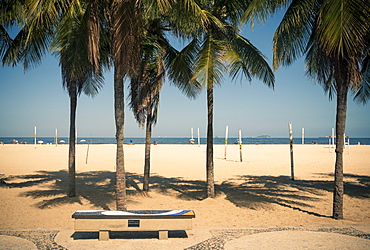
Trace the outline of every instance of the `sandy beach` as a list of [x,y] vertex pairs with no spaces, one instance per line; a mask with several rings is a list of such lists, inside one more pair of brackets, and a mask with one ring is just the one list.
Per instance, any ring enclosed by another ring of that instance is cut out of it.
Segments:
[[[205,199],[205,145],[152,145],[151,182],[151,191],[147,196],[141,192],[143,169],[144,145],[125,145],[125,162],[128,184],[128,209],[193,209],[197,215],[193,222],[194,231],[204,228],[220,228],[233,229],[255,227],[309,226],[370,224],[370,145],[352,145],[346,148],[344,156],[345,170],[344,220],[339,221],[331,219],[333,179],[335,156],[334,150],[326,145],[294,145],[295,181],[291,180],[289,145],[243,145],[243,163],[239,159],[239,145],[228,145],[225,159],[225,145],[214,145],[215,178],[217,197],[213,199]],[[99,209],[114,210],[115,145],[90,145],[87,158],[87,145],[77,145],[77,197],[72,198],[66,197],[68,145],[40,145],[35,149],[33,145],[0,145],[1,198],[0,203],[0,229],[43,229],[58,228],[73,229],[73,220],[71,216],[76,210]]]

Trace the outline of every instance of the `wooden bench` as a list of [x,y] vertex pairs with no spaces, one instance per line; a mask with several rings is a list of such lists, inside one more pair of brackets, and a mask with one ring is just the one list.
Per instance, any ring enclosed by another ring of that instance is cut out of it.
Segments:
[[193,210],[138,210],[120,211],[98,210],[77,210],[72,216],[74,219],[74,230],[77,232],[86,232],[99,231],[99,240],[109,240],[109,231],[159,231],[159,240],[168,239],[168,230],[192,230],[192,218],[195,218],[195,214]]

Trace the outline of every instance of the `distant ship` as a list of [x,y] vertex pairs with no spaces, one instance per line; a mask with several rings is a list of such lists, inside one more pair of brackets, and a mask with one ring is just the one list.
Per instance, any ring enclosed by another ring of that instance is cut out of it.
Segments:
[[267,135],[259,135],[261,136],[257,136],[257,138],[273,138],[271,136]]

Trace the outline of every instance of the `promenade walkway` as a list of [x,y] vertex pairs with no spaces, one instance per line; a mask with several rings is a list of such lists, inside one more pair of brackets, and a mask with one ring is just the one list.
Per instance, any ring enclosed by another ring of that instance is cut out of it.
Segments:
[[361,225],[357,224],[351,225],[344,224],[339,226],[323,225],[312,226],[272,227],[226,228],[206,228],[196,227],[192,230],[186,231],[169,231],[169,240],[158,240],[157,232],[112,232],[110,241],[97,241],[98,233],[74,233],[73,229],[34,229],[30,230],[4,229],[0,229],[0,249],[79,249],[110,249],[108,250],[121,249],[140,250],[145,249],[156,250],[154,249],[167,250],[184,249],[188,250],[203,249],[224,249],[228,250],[235,249],[370,249],[370,225]]

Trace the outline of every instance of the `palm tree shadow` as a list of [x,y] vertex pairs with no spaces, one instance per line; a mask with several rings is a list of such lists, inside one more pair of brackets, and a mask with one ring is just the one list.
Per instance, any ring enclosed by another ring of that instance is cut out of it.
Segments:
[[[312,204],[323,199],[324,192],[333,192],[333,181],[313,181],[297,180],[293,181],[287,176],[255,176],[243,175],[229,179],[216,186],[216,195],[224,194],[227,200],[239,207],[251,209],[257,209],[266,207],[270,204],[276,204],[320,217],[328,217],[328,216],[316,213]],[[77,197],[67,197],[68,172],[64,170],[55,172],[49,171],[41,171],[32,175],[9,176],[5,178],[1,176],[0,187],[11,188],[24,188],[34,186],[38,189],[21,193],[22,196],[31,197],[35,199],[42,198],[42,200],[35,205],[42,209],[68,204],[78,203],[83,205],[83,200],[87,200],[90,204],[105,210],[109,210],[115,200],[115,173],[108,171],[92,171],[77,174],[76,183]],[[199,180],[185,180],[181,178],[168,178],[152,174],[150,181],[150,188],[165,195],[173,196],[179,199],[193,201],[200,201],[205,199],[206,182]],[[370,176],[344,175],[347,180],[345,184],[345,194],[357,198],[363,199],[370,198]],[[127,173],[127,191],[129,200],[134,201],[137,195],[145,195],[139,186],[142,182],[143,176],[135,173]]]
[[[82,200],[87,200],[95,206],[105,210],[110,210],[110,206],[115,199],[115,173],[108,171],[95,171],[80,173],[76,174],[76,183],[77,197],[67,197],[68,172],[64,170],[55,172],[49,171],[40,171],[32,175],[11,176],[6,178],[1,178],[1,187],[10,188],[15,188],[38,187],[38,189],[21,193],[21,196],[35,198],[33,199],[43,198],[43,200],[37,203],[36,206],[42,209],[65,204],[75,204],[73,203],[83,204]],[[142,192],[131,176],[128,176],[127,180],[128,194],[131,195]]]
[[[230,179],[223,182],[220,186],[220,190],[226,194],[226,199],[240,207],[246,207],[252,209],[263,207],[268,204],[275,204],[320,217],[332,217],[311,211],[315,208],[312,204],[322,199],[326,192],[333,192],[334,185],[333,181],[301,180],[292,180],[287,176],[245,176],[239,176],[234,179]],[[345,182],[345,194],[351,197],[363,199],[370,198],[370,177],[357,175],[345,175],[345,178],[352,181]]]

